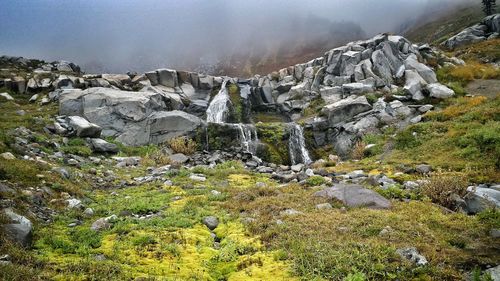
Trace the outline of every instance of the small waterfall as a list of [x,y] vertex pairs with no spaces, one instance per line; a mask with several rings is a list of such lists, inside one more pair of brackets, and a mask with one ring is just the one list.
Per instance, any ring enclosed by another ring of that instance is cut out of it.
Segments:
[[307,164],[311,163],[312,161],[307,150],[305,146],[305,139],[303,134],[303,130],[301,126],[295,123],[289,123],[289,131],[290,135],[289,140],[289,147],[290,159],[293,165],[300,163]]
[[245,124],[237,123],[239,124],[234,124],[235,127],[239,129],[239,137],[242,148],[251,153],[254,154],[256,153],[258,141],[257,131],[255,127],[256,126],[254,126],[250,124]]
[[229,109],[228,104],[231,104],[230,98],[228,93],[226,87],[227,80],[224,80],[220,90],[210,103],[206,112],[207,118],[206,122],[215,123],[225,123],[229,113],[230,107]]

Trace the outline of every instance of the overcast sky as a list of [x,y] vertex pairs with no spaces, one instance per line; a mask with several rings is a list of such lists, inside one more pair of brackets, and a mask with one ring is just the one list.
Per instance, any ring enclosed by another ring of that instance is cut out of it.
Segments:
[[383,32],[395,32],[404,23],[419,16],[425,11],[455,0],[253,0],[68,0],[0,0],[0,55],[11,55],[50,60],[65,59],[92,68],[101,65],[108,71],[123,72],[130,70],[141,71],[178,64],[184,58],[202,53],[205,58],[220,56],[237,46],[252,44],[258,45],[270,40],[289,40],[294,38],[293,23],[312,16],[331,22],[351,22],[359,24],[368,36]]

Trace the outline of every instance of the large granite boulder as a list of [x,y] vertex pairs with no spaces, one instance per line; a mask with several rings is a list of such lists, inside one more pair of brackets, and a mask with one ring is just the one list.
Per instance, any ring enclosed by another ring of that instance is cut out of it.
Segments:
[[320,197],[328,199],[335,199],[343,202],[346,206],[351,207],[364,207],[374,209],[389,209],[391,206],[391,202],[374,191],[365,188],[359,185],[349,184],[337,184],[332,187],[319,191],[314,194],[315,197]]
[[372,108],[368,102],[365,96],[349,96],[348,98],[340,100],[340,101],[324,106],[321,112],[328,120],[331,126],[332,125],[349,119],[360,113],[368,111]]
[[160,92],[136,92],[122,91],[106,88],[92,88],[82,91],[74,91],[62,94],[59,100],[60,104],[60,115],[73,115],[83,117],[88,121],[102,127],[102,137],[111,136],[126,145],[143,145],[151,143],[160,143],[177,136],[193,133],[195,129],[202,125],[202,120],[196,116],[180,111],[172,111],[171,100],[169,96]]

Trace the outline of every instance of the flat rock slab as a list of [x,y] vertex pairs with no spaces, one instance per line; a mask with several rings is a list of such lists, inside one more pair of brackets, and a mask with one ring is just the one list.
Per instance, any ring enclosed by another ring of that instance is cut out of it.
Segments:
[[349,184],[337,184],[332,187],[324,189],[324,190],[316,192],[313,196],[320,197],[331,199],[335,199],[343,202],[346,206],[351,207],[364,207],[374,209],[389,209],[391,205],[390,201],[373,191],[365,188],[359,185]]

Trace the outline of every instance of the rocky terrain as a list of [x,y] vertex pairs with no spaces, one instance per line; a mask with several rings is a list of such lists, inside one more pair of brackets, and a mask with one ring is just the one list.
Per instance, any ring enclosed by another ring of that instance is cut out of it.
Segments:
[[500,15],[495,15],[449,39],[444,45],[449,48],[461,47],[457,52],[446,52],[429,44],[417,45],[398,35],[384,34],[336,48],[311,61],[249,78],[221,77],[164,68],[140,74],[84,74],[77,65],[66,61],[51,62],[4,56],[0,57],[0,195],[2,243],[0,249],[1,280],[256,280],[346,280],[488,280],[499,277],[500,197],[500,94],[480,85],[500,83],[498,31]]

